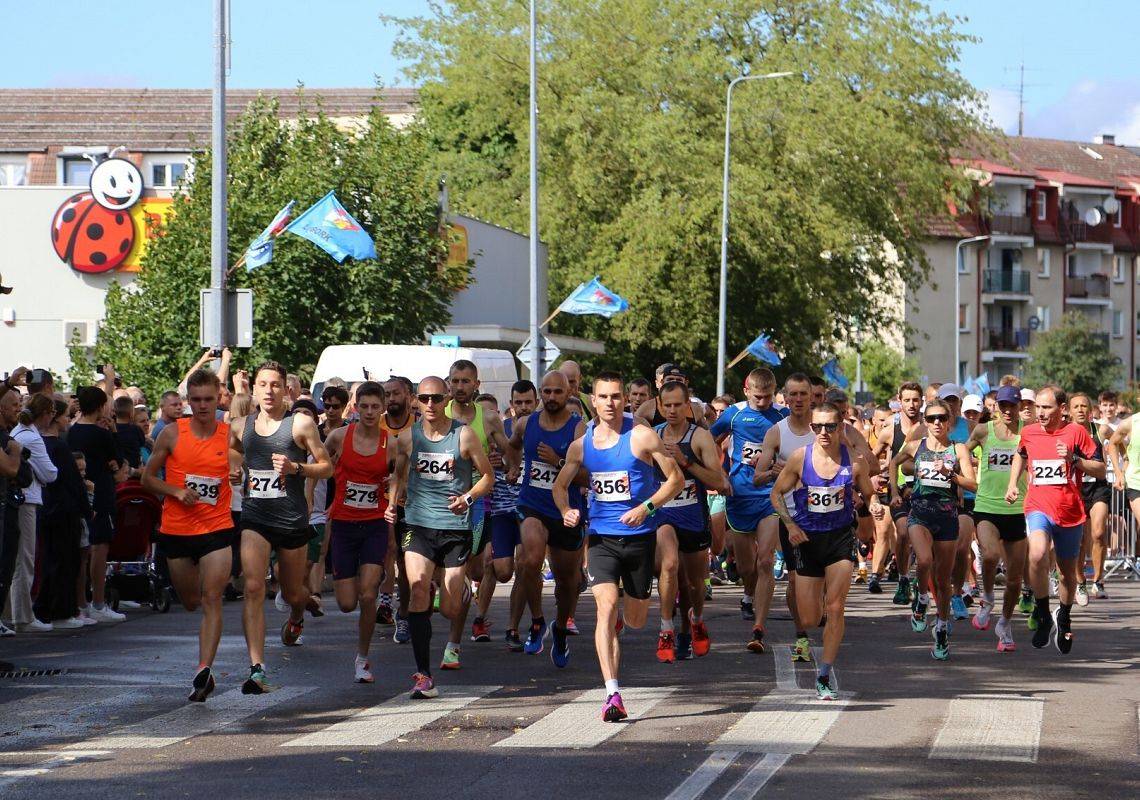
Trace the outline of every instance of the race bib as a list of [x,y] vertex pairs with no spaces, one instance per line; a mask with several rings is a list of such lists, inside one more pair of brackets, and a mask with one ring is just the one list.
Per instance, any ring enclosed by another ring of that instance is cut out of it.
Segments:
[[745,465],[751,465],[752,460],[761,452],[762,447],[762,443],[750,442],[743,442],[741,450],[741,463]]
[[1067,483],[1067,474],[1064,460],[1060,459],[1034,461],[1031,468],[1034,485],[1044,486],[1049,485],[1063,485]]
[[554,486],[554,481],[558,474],[559,468],[544,462],[532,461],[529,466],[529,487],[546,491],[552,491]]
[[630,488],[630,482],[627,470],[619,471],[594,472],[591,477],[591,488],[598,502],[613,502],[628,501],[632,499]]
[[277,499],[286,497],[284,478],[274,470],[252,470],[248,470],[249,478],[246,496],[251,499]]
[[924,462],[916,467],[916,471],[919,482],[924,486],[947,489],[951,487],[950,476],[935,470],[932,462]]
[[213,477],[194,475],[187,474],[185,478],[185,487],[196,492],[202,502],[212,506],[216,505],[218,501],[222,479]]
[[665,503],[663,507],[670,508],[678,508],[690,506],[697,504],[698,500],[696,481],[691,478],[687,478],[683,489],[671,500]]
[[416,470],[424,479],[436,481],[451,481],[454,471],[454,458],[450,453],[428,452],[420,452],[417,457]]
[[812,513],[828,513],[843,509],[844,502],[844,485],[830,487],[826,486],[817,487],[813,486],[807,487],[807,510]]
[[379,505],[379,485],[359,483],[347,481],[345,485],[344,498],[344,506],[364,510],[377,510]]
[[988,471],[1003,472],[1010,472],[1015,453],[1011,450],[995,450],[988,454],[987,465]]

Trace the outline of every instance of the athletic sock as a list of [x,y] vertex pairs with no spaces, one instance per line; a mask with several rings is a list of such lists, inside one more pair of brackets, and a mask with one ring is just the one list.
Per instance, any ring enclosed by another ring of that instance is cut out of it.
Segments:
[[947,621],[940,618],[936,618],[935,625],[935,630],[940,632],[944,630],[948,627]]
[[619,692],[619,683],[617,679],[609,679],[605,681],[605,688],[607,696]]
[[829,678],[832,664],[824,662],[820,662],[818,672],[820,678],[826,681]]
[[987,604],[992,606],[994,603],[994,594],[991,590],[990,592],[984,592],[983,597]]
[[1068,604],[1060,603],[1058,613],[1058,623],[1063,626],[1068,627],[1071,622],[1070,616],[1071,612],[1072,604]]
[[537,625],[541,626],[545,625],[545,619],[543,615],[539,617],[532,617],[532,626]]
[[419,612],[409,612],[408,619],[413,653],[418,672],[424,675],[430,675],[430,645],[432,634],[430,611],[423,611]]
[[460,649],[460,645],[458,643],[448,641],[445,646],[445,649],[449,651],[457,651]]
[[673,621],[670,619],[662,619],[660,623],[660,628],[662,632],[672,632],[674,629]]
[[1050,619],[1050,608],[1049,610],[1050,601],[1048,595],[1044,597],[1039,597],[1035,598],[1035,607],[1034,614],[1040,623]]

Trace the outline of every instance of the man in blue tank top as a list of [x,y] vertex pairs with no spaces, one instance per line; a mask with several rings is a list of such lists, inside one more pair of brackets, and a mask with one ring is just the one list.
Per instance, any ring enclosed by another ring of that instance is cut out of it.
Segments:
[[742,617],[753,622],[753,634],[746,648],[755,653],[765,653],[764,630],[775,586],[773,567],[779,538],[779,526],[770,501],[771,483],[777,472],[762,476],[760,483],[754,484],[755,466],[761,455],[765,434],[787,414],[772,405],[777,381],[770,369],[758,368],[749,373],[744,386],[746,400],[728,408],[712,426],[711,432],[718,444],[732,436],[732,463],[729,474],[732,493],[726,499],[726,511],[737,567],[744,586],[745,598],[741,600]]
[[[519,420],[514,426],[510,446],[522,455],[522,483],[518,504],[521,527],[521,550],[516,571],[533,613],[530,631],[524,645],[524,652],[535,655],[542,652],[547,625],[542,612],[542,574],[543,562],[549,547],[549,563],[555,582],[556,618],[552,628],[552,662],[559,667],[565,667],[569,660],[567,620],[573,614],[578,595],[579,569],[583,539],[580,525],[566,526],[553,497],[554,482],[572,443],[583,435],[586,422],[568,408],[569,384],[563,372],[551,371],[542,378],[541,389],[542,411]],[[580,493],[576,485],[572,491],[571,506],[580,510]],[[578,485],[585,485],[585,475],[576,478]]]
[[[886,512],[874,490],[866,463],[852,454],[841,442],[844,420],[837,406],[825,402],[812,411],[811,431],[816,435],[815,443],[798,450],[791,455],[772,488],[772,501],[777,513],[787,528],[797,572],[797,605],[802,619],[817,624],[826,610],[823,656],[819,659],[816,689],[820,699],[833,700],[839,696],[830,679],[831,668],[838,654],[845,629],[844,608],[851,581],[854,547],[855,511],[853,489],[857,489],[867,502],[871,515],[882,520]],[[785,494],[793,491],[795,514],[788,509]]]
[[[596,646],[606,690],[602,719],[612,723],[628,717],[620,695],[618,678],[620,654],[617,640],[619,585],[625,590],[624,622],[636,629],[646,624],[655,559],[656,525],[652,518],[658,507],[676,496],[685,485],[681,471],[654,430],[624,415],[625,397],[623,376],[606,370],[595,377],[591,401],[598,418],[571,446],[554,483],[553,498],[565,526],[572,529],[581,523],[581,511],[569,501],[569,492],[581,468],[587,472],[592,493],[589,505],[589,580],[597,607]],[[657,479],[654,466],[665,476],[663,482]]]

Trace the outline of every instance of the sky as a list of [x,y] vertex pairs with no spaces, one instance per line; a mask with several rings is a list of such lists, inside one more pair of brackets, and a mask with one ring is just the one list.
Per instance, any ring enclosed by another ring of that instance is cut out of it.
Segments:
[[[991,118],[1007,133],[1017,133],[1019,66],[1025,65],[1025,135],[1086,140],[1103,133],[1115,134],[1119,143],[1140,144],[1140,52],[1135,36],[1140,27],[1140,0],[928,0],[933,9],[964,18],[961,29],[981,40],[964,48],[958,68],[986,97]],[[41,4],[6,0],[1,5],[7,37],[0,58],[0,86],[10,88],[95,86],[164,88],[209,87],[212,83],[212,0],[190,0],[158,4],[136,0],[51,0],[49,16]],[[230,86],[238,88],[285,88],[301,82],[311,88],[373,85],[377,77],[387,86],[410,86],[391,50],[397,31],[379,20],[381,14],[406,16],[428,13],[428,0],[236,0],[233,4]],[[50,48],[44,45],[43,35],[51,34]]]

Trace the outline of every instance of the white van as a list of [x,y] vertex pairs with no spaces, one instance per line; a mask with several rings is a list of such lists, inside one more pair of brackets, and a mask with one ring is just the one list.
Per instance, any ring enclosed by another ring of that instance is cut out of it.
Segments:
[[492,394],[498,399],[501,411],[505,411],[509,404],[511,387],[518,378],[515,356],[510,351],[485,348],[450,348],[422,345],[364,344],[360,345],[336,345],[325,348],[318,361],[312,380],[314,396],[318,397],[323,384],[330,378],[338,377],[350,384],[369,378],[385,382],[392,375],[403,376],[416,383],[425,377],[434,375],[446,379],[451,363],[464,358],[473,362],[478,366],[481,392]]

